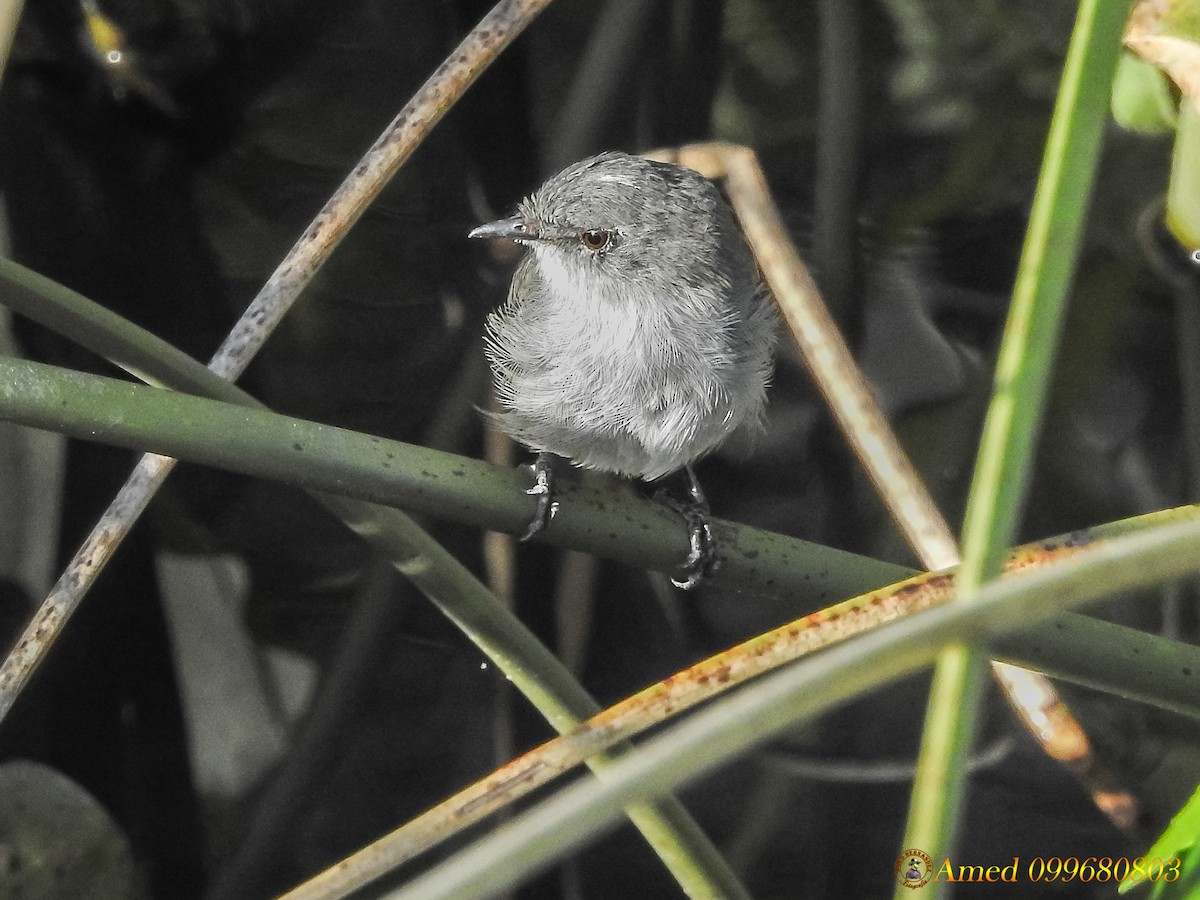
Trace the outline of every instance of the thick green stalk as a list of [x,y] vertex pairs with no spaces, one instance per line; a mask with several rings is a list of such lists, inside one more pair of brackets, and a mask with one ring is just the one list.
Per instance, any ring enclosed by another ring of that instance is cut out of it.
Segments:
[[[507,517],[518,528],[525,513],[519,474],[478,461],[279,415],[23,361],[0,357],[0,418],[139,449],[161,446],[187,460],[285,481],[305,481],[324,491],[346,491],[497,530]],[[398,567],[413,556],[434,561],[429,578],[444,579],[444,588],[426,593],[492,657],[513,669],[504,669],[539,708],[550,714],[553,694],[570,695],[577,688],[536,673],[554,659],[481,589],[469,572],[456,577],[438,572],[462,566],[442,551],[433,557],[435,544],[400,511],[328,493],[319,493],[324,502]],[[1002,657],[1015,663],[1048,665],[1055,674],[1119,694],[1127,685],[1137,698],[1194,715],[1197,706],[1186,702],[1193,685],[1179,674],[1175,642],[1079,616],[1067,616],[1054,628],[997,647]],[[738,577],[772,577],[778,586],[802,585],[811,577],[824,595],[843,590],[839,599],[915,575],[908,569],[821,548],[751,528],[737,528],[738,554],[757,558],[730,561]],[[658,524],[655,505],[614,493],[584,494],[577,539],[580,549],[599,553],[609,541],[605,529],[618,522],[645,536],[642,525]],[[1163,524],[1199,519],[1197,507],[1182,507],[1103,525],[1089,531],[1089,539],[1109,539]],[[505,513],[472,505],[489,479],[497,484],[481,492],[508,496],[515,508]],[[550,697],[529,689],[541,677],[548,678]],[[742,568],[764,556],[771,557],[756,574]],[[411,466],[420,472],[414,481],[400,471]],[[1103,665],[1097,665],[1096,646],[1105,646]],[[667,522],[662,528],[673,535],[678,523]],[[296,454],[296,441],[307,449]],[[560,727],[567,719],[551,718]]]
[[[245,407],[7,358],[0,361],[0,418],[105,443],[140,449],[340,495],[510,533],[522,530],[532,512],[532,500],[522,492],[529,482],[521,472],[465,457]],[[719,521],[717,525],[724,565],[719,578],[762,593],[791,596],[815,607],[903,577],[908,569],[778,535]],[[661,504],[584,486],[564,487],[562,507],[546,537],[556,544],[622,560],[634,566],[671,571],[686,556],[686,533],[677,516]]]

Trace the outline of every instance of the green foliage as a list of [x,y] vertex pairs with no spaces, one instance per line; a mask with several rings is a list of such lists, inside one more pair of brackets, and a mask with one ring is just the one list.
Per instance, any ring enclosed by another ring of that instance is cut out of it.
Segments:
[[1159,879],[1151,882],[1144,878],[1137,878],[1131,873],[1121,884],[1119,890],[1123,894],[1147,884],[1151,884],[1149,897],[1153,900],[1195,900],[1200,897],[1200,807],[1200,788],[1198,788],[1156,841],[1142,856],[1147,860],[1160,859],[1164,861],[1178,860],[1178,878],[1170,881]]
[[1174,131],[1178,119],[1177,100],[1172,94],[1170,81],[1159,68],[1127,51],[1121,54],[1112,94],[1112,113],[1116,122],[1127,129],[1147,134],[1162,134]]
[[[993,390],[976,463],[963,531],[959,602],[970,603],[976,590],[999,573],[1005,548],[1013,541],[1033,469],[1034,454],[1092,188],[1098,167],[1105,114],[1124,16],[1124,4],[1115,0],[1082,2],[1063,74],[997,365]],[[919,847],[937,858],[950,854],[963,804],[968,753],[972,744],[986,676],[985,659],[964,647],[954,647],[941,655],[934,677],[904,846]]]

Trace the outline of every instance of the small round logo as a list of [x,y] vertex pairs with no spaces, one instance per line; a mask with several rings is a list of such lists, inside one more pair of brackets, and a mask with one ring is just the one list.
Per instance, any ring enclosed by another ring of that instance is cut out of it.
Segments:
[[921,850],[909,849],[904,851],[895,860],[894,871],[898,882],[903,886],[914,889],[922,887],[929,882],[934,873],[933,861],[930,856]]

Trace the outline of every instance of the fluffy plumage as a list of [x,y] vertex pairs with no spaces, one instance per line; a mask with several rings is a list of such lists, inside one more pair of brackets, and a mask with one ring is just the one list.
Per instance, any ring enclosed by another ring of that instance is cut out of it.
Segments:
[[552,178],[518,206],[518,215],[504,223],[508,235],[530,247],[514,276],[506,304],[487,318],[487,349],[502,410],[494,419],[502,430],[535,451],[549,451],[582,466],[653,480],[675,471],[713,449],[739,428],[760,428],[776,330],[775,310],[760,285],[752,256],[728,207],[712,184],[692,170],[613,152],[578,162]]

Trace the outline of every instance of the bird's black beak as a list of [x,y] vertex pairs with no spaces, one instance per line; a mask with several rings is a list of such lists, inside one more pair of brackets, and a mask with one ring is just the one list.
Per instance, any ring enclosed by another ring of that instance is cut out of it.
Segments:
[[502,238],[516,241],[535,240],[539,237],[539,232],[535,224],[520,216],[515,216],[479,226],[469,233],[468,238]]

